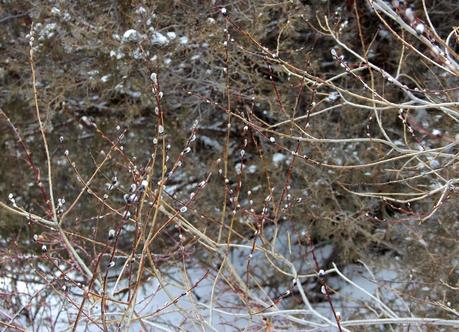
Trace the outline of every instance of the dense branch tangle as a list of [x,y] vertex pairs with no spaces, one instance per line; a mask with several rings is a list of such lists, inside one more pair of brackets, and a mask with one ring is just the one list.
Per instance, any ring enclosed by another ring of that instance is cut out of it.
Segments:
[[[45,289],[59,296],[72,318],[73,331],[84,323],[102,330],[138,326],[169,331],[171,327],[159,319],[175,312],[196,329],[218,331],[217,315],[230,321],[239,318],[257,327],[270,328],[347,329],[371,325],[459,326],[457,320],[442,317],[422,318],[386,302],[377,279],[366,263],[358,262],[376,290],[369,291],[338,268],[336,249],[325,259],[326,246],[339,241],[353,245],[359,254],[367,248],[356,243],[361,240],[397,252],[402,250],[389,239],[381,238],[375,229],[401,224],[408,227],[436,219],[457,192],[458,175],[457,128],[459,105],[457,98],[458,59],[453,43],[455,31],[439,36],[422,1],[426,22],[415,16],[404,3],[375,0],[366,2],[366,12],[349,0],[356,40],[348,37],[351,29],[338,13],[317,12],[315,20],[293,17],[330,46],[325,54],[308,45],[296,50],[290,50],[288,34],[293,23],[285,19],[274,38],[261,35],[271,43],[271,50],[234,15],[221,10],[222,50],[215,48],[223,72],[211,95],[203,97],[190,90],[189,94],[210,109],[217,122],[205,126],[191,120],[180,128],[167,104],[167,91],[163,89],[163,76],[146,56],[144,62],[153,107],[146,117],[154,129],[146,144],[147,156],[135,155],[125,143],[131,129],[108,129],[85,116],[78,119],[108,151],[88,156],[89,172],[70,151],[63,154],[68,170],[78,186],[69,205],[57,203],[55,160],[50,132],[46,130],[37,87],[32,39],[30,57],[34,105],[47,172],[46,187],[25,141],[6,113],[0,111],[19,143],[41,193],[40,211],[28,211],[27,204],[0,202],[0,208],[44,233],[33,237],[44,253],[31,256],[44,262],[57,276],[51,278],[36,267]],[[349,299],[339,293],[344,284],[363,296],[362,306],[376,318],[352,319],[336,310]],[[386,64],[374,54],[379,34],[390,35],[398,62]],[[210,154],[196,143],[206,130],[222,131],[222,144],[208,137],[199,144],[212,143],[216,150]],[[366,14],[381,23],[376,33],[363,25]],[[25,303],[2,324],[9,328],[27,307]],[[167,301],[150,310],[143,304],[153,302],[162,294]],[[457,311],[441,303],[442,312],[457,316]],[[260,67],[260,72],[251,72],[244,60]],[[198,295],[199,288],[205,284],[210,294]],[[204,162],[193,156],[194,150],[204,154]],[[72,288],[73,293],[58,287],[60,282]],[[149,45],[139,45],[140,53],[146,54]],[[40,290],[27,301],[40,300]],[[186,137],[178,144],[173,136]],[[407,303],[401,294],[396,300]],[[183,176],[192,168],[193,176]],[[175,126],[187,132],[174,132]],[[320,223],[330,221],[328,229]]]

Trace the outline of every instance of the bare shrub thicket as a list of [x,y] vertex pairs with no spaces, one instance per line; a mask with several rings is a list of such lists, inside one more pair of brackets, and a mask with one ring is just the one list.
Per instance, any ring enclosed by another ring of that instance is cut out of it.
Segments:
[[0,326],[6,331],[44,330],[221,331],[244,330],[371,331],[452,330],[459,327],[458,210],[459,72],[458,31],[459,6],[453,1],[243,1],[226,3],[215,1],[97,1],[93,2],[35,1],[4,1],[0,20],[1,140],[3,156],[0,167],[1,213]]

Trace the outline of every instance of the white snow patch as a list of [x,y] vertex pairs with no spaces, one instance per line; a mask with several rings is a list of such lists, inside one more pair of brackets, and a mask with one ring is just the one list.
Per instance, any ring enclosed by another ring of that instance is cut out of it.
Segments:
[[60,16],[61,12],[61,10],[57,7],[53,7],[51,10],[51,12],[53,15]]
[[441,136],[442,134],[442,133],[439,129],[435,129],[432,131],[432,135],[437,136]]
[[252,174],[254,174],[256,172],[257,168],[257,166],[255,165],[250,165],[249,167],[248,165],[247,172],[247,173]]
[[146,13],[146,9],[142,6],[136,9],[136,13],[142,15]]
[[328,102],[333,102],[337,100],[340,96],[338,92],[334,91],[332,92],[324,99]]
[[124,33],[122,38],[122,42],[139,42],[142,38],[141,34],[137,31],[134,29],[129,29]]
[[169,42],[168,38],[159,32],[154,32],[154,33],[151,40],[152,44],[162,45],[163,46],[168,44]]
[[63,16],[63,20],[67,22],[70,21],[71,17],[72,16],[68,13],[70,12],[65,11]]
[[431,168],[434,169],[436,169],[440,167],[440,163],[439,161],[435,159],[431,159],[429,163]]
[[54,36],[56,31],[57,25],[56,23],[48,23],[50,24],[46,24],[39,34],[40,35],[39,39],[44,39],[44,38],[48,39],[53,37]]
[[281,153],[274,153],[272,157],[272,161],[274,165],[274,166],[278,167],[286,158],[286,155]]
[[189,37],[183,36],[179,38],[179,43],[183,45],[188,43],[188,38]]
[[140,98],[142,94],[140,93],[142,92],[136,91],[126,91],[126,95],[127,94],[133,98],[138,99],[136,98]]
[[167,32],[166,34],[168,39],[171,41],[175,39],[176,39],[177,36],[175,32],[171,31],[172,32]]
[[131,53],[131,57],[137,60],[142,59],[144,58],[142,50],[139,48],[134,49]]
[[115,58],[118,60],[119,60],[125,57],[125,54],[120,50],[111,50],[110,53],[110,57]]

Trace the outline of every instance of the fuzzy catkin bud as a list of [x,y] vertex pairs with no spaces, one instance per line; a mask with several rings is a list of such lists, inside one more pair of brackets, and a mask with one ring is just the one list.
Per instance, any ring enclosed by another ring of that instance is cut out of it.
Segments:
[[152,73],[150,76],[150,78],[156,86],[157,83],[157,75],[156,73]]

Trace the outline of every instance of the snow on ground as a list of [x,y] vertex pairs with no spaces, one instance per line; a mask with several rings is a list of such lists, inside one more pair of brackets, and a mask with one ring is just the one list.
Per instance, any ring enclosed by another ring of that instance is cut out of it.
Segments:
[[[112,297],[120,302],[109,302],[105,312],[106,318],[118,320],[124,317],[123,329],[127,331],[139,331],[146,327],[152,331],[232,331],[249,327],[263,327],[262,315],[249,315],[246,305],[240,295],[223,282],[222,274],[215,284],[216,273],[196,264],[178,262],[173,265],[163,264],[159,266],[160,278],[152,277],[142,283],[135,298],[135,309],[129,321],[127,311],[128,293],[120,291],[126,288],[127,280],[115,281],[126,260],[121,257],[109,272],[110,280],[108,290]],[[288,223],[279,223],[279,229],[269,225],[264,229],[263,237],[240,243],[229,251],[228,260],[240,278],[245,280],[250,256],[250,285],[253,299],[259,299],[261,308],[269,306],[278,293],[269,287],[256,287],[267,281],[280,280],[280,293],[290,289],[295,292],[297,287],[280,275],[279,270],[274,268],[273,263],[285,271],[289,271],[289,265],[285,260],[292,262],[299,274],[313,274],[301,279],[303,288],[310,299],[320,286],[310,252],[306,254],[304,246],[296,245],[298,239],[296,235],[289,232]],[[409,315],[406,304],[397,295],[397,290],[405,284],[397,282],[399,277],[394,271],[401,269],[392,263],[372,274],[362,265],[355,264],[345,267],[341,272],[356,285],[351,284],[333,272],[325,276],[330,287],[338,292],[332,296],[336,311],[340,312],[344,320],[360,315],[366,318],[378,318],[375,313],[395,311]],[[69,282],[63,283],[67,288],[46,285],[37,283],[12,282],[11,278],[3,277],[0,281],[0,290],[20,292],[25,300],[24,306],[30,303],[39,310],[35,323],[43,331],[49,330],[64,331],[71,329],[80,308],[84,286],[79,287]],[[291,297],[275,306],[267,309],[266,313],[274,323],[283,324],[286,315],[276,315],[277,310],[296,309],[303,311],[291,317],[320,324],[325,322],[305,311],[307,306]],[[77,331],[98,331],[101,312],[100,299],[91,295],[84,304]],[[316,245],[315,252],[320,265],[333,255],[334,248],[331,244]],[[317,314],[333,322],[333,316],[327,301],[323,297],[321,302],[311,303]],[[10,313],[9,320],[26,324],[21,314]],[[258,247],[270,248],[273,254],[257,250],[252,253],[253,240]],[[319,331],[334,331],[334,327],[321,326]],[[77,273],[70,273],[68,277],[78,281]],[[391,309],[386,309],[375,299],[379,299]],[[49,273],[46,279],[51,282],[53,275]],[[138,318],[142,316],[143,328]],[[54,322],[49,321],[48,317],[55,318]],[[54,276],[61,276],[59,271]]]

